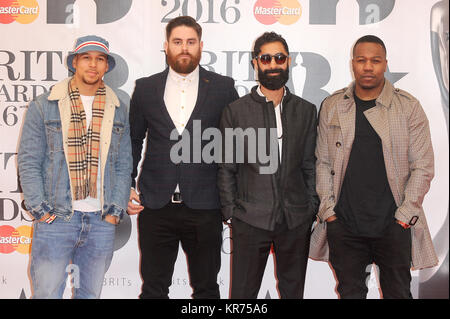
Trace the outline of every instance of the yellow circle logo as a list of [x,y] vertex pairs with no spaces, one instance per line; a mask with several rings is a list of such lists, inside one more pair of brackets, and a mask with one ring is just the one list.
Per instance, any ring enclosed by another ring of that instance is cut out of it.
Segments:
[[18,245],[17,243],[16,251],[22,254],[28,254],[31,252],[32,234],[32,227],[24,225],[16,228],[16,230],[18,234]]

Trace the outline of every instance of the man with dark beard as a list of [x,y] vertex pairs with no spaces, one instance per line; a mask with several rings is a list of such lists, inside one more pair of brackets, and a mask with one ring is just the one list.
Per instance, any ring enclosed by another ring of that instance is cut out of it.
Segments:
[[[285,85],[289,77],[290,56],[287,43],[279,34],[266,32],[255,41],[252,63],[258,74],[259,85],[252,88],[251,93],[230,104],[223,112],[221,120],[221,130],[224,134],[231,129],[240,129],[245,131],[247,137],[257,130],[256,148],[248,137],[244,148],[237,147],[239,136],[232,143],[233,154],[238,158],[244,158],[243,163],[237,160],[225,161],[219,165],[218,181],[224,218],[231,221],[233,250],[232,261],[231,298],[257,298],[268,256],[273,245],[280,298],[302,298],[309,250],[310,231],[318,205],[318,199],[315,190],[315,161],[316,125],[317,111],[314,105],[291,93]],[[251,152],[257,148],[257,154],[267,153],[268,145],[274,145],[275,159],[279,161],[278,169],[274,172],[266,173],[262,170],[264,164],[261,160],[253,161]],[[245,154],[234,154],[242,148]],[[226,142],[225,148],[230,149]]]
[[[187,257],[191,285],[193,289],[193,298],[220,298],[217,276],[221,264],[222,224],[217,183],[217,164],[193,161],[198,154],[194,154],[193,144],[204,146],[208,141],[201,140],[204,130],[213,127],[218,128],[221,113],[224,107],[239,97],[234,87],[234,80],[206,70],[199,66],[203,44],[201,40],[202,29],[192,17],[182,16],[171,20],[166,27],[165,51],[169,67],[164,71],[146,78],[138,79],[130,104],[130,121],[133,157],[133,187],[138,173],[138,165],[141,159],[143,141],[147,135],[147,147],[137,186],[140,194],[132,187],[128,209],[129,214],[138,214],[139,245],[141,254],[140,270],[143,282],[140,298],[167,298],[180,242]],[[171,157],[171,149],[178,142],[170,137],[175,136],[189,140],[189,161],[174,162]],[[194,121],[201,121],[201,136],[193,134]]]

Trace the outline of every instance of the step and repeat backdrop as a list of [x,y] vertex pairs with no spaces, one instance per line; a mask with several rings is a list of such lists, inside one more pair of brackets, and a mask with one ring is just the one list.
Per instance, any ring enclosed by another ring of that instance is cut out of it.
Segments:
[[[108,40],[117,62],[116,67],[104,80],[118,92],[119,98],[128,104],[136,79],[162,71],[166,67],[163,47],[166,23],[178,15],[191,15],[202,25],[204,46],[201,63],[205,68],[234,78],[240,96],[246,95],[255,84],[255,75],[250,63],[252,46],[255,39],[265,31],[276,31],[288,41],[292,63],[288,85],[292,92],[312,102],[318,107],[323,99],[331,93],[348,85],[353,80],[350,65],[352,43],[362,35],[373,34],[382,38],[387,46],[389,67],[386,76],[395,86],[407,90],[420,100],[429,119],[436,161],[436,175],[424,203],[433,240],[440,259],[439,265],[432,269],[412,272],[412,293],[415,298],[448,298],[448,221],[449,169],[448,118],[448,51],[449,47],[448,16],[449,1],[423,0],[419,1],[399,0],[127,0],[0,0],[0,298],[29,298],[32,294],[29,276],[29,254],[32,241],[32,221],[23,204],[23,198],[17,176],[17,149],[23,121],[29,101],[48,90],[57,82],[68,76],[66,57],[77,37],[90,34],[100,35]],[[113,261],[105,276],[102,298],[137,298],[141,284],[137,238],[136,216],[127,216],[117,229]],[[335,291],[336,281],[328,263],[309,260],[305,291],[305,298],[338,298]],[[189,298],[192,292],[186,267],[186,257],[180,248],[170,291],[170,298]],[[223,226],[222,266],[218,279],[222,298],[228,298],[229,286],[231,245],[230,230]],[[269,259],[258,298],[278,298],[272,254]],[[376,268],[367,279],[369,298],[380,298]],[[69,275],[64,296],[70,299],[73,280]],[[67,267],[68,274],[73,273],[73,268]]]

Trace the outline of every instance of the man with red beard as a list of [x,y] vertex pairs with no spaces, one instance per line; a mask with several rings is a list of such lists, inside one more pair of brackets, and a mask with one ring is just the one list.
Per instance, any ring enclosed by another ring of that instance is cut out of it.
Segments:
[[[203,44],[201,40],[202,28],[192,17],[182,16],[169,21],[166,30],[165,51],[169,67],[162,72],[136,81],[136,85],[130,104],[130,121],[133,157],[133,187],[138,173],[138,165],[141,159],[143,141],[147,136],[147,146],[136,190],[132,188],[128,208],[129,214],[138,214],[139,245],[141,253],[140,269],[143,282],[140,298],[167,298],[180,242],[187,258],[191,285],[193,289],[193,298],[220,298],[217,276],[221,266],[222,222],[217,184],[217,164],[193,160],[198,158],[193,145],[201,145],[201,150],[208,142],[201,139],[204,130],[218,127],[221,113],[224,107],[239,97],[234,87],[234,80],[206,70],[199,65]],[[171,149],[178,141],[171,139],[174,135],[189,141],[188,161],[176,162],[171,158]],[[202,133],[198,136],[193,134],[194,121],[200,121]]]

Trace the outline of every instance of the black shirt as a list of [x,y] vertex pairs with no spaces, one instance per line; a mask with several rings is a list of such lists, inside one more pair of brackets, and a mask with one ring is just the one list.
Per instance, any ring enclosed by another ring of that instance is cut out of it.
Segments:
[[335,209],[337,217],[341,219],[351,232],[358,236],[371,237],[381,237],[388,224],[393,222],[396,209],[396,205],[390,188],[388,183],[382,148],[381,139],[368,121],[363,112],[375,106],[376,104],[375,100],[365,101],[361,100],[355,95],[356,108],[355,125],[355,136],[339,199]]

